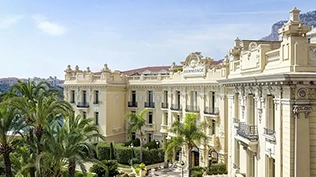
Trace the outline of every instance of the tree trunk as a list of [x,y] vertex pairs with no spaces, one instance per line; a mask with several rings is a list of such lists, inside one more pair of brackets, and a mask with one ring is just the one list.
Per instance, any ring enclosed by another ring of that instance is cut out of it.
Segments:
[[192,147],[190,146],[188,146],[188,154],[187,152],[188,158],[188,177],[192,176],[191,175],[192,161],[192,154],[191,150],[192,152]]
[[75,172],[76,164],[74,160],[73,159],[69,159],[68,172],[68,177],[74,177],[75,176]]
[[143,153],[143,149],[142,151],[143,145],[143,134],[141,130],[140,131],[140,163],[144,162],[142,161],[143,157],[142,159]]
[[5,171],[6,177],[13,177],[11,167],[11,163],[10,158],[9,156],[10,152],[8,153],[4,153],[3,155],[5,167]]
[[[34,143],[34,138],[33,133],[34,129],[32,128],[30,128],[29,131],[29,141],[32,143]],[[35,167],[30,167],[29,171],[30,175],[30,177],[35,177]],[[34,150],[33,152],[32,148],[30,148],[30,155],[33,156]],[[33,160],[32,158],[31,161]]]

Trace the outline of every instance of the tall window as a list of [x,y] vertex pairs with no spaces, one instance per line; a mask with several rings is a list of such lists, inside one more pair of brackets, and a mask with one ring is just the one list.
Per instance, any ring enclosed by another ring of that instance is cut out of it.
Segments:
[[93,103],[98,104],[99,102],[99,91],[97,89],[95,92],[95,102]]
[[87,100],[86,99],[86,92],[85,89],[82,93],[83,99],[82,97],[82,102],[85,104]]
[[168,125],[168,113],[166,111],[165,116],[165,125]]
[[81,113],[83,114],[83,117],[84,119],[87,118],[86,112]]
[[196,106],[197,104],[197,91],[192,91],[191,96],[191,102],[192,106]]
[[149,90],[151,91],[148,91],[148,100],[149,104],[153,103],[153,91]]
[[180,91],[177,91],[177,103],[180,109],[180,107],[181,101],[180,103],[181,99]]
[[214,135],[216,131],[215,126],[215,120],[212,120],[212,135]]
[[75,90],[71,90],[71,103],[75,103]]
[[239,120],[239,108],[240,110],[239,101],[239,93],[236,93],[234,99],[234,106],[235,114],[235,118]]
[[215,109],[215,92],[211,92],[211,101],[210,105],[211,103],[210,107],[211,105],[211,109],[214,113]]
[[154,113],[150,112],[149,112],[148,116],[149,114],[148,119],[148,123],[151,124],[153,123],[153,114]]
[[266,170],[268,173],[268,175],[266,176],[271,177],[275,177],[275,159],[271,158],[270,157],[266,155]]
[[248,97],[248,109],[247,124],[250,125],[254,125],[255,123],[255,105],[254,96],[253,94],[249,94]]
[[267,125],[266,125],[268,129],[273,130],[275,130],[275,113],[274,100],[273,102],[274,96],[270,95],[268,95],[267,98],[268,105],[266,106],[268,106],[267,113]]
[[168,103],[168,91],[164,91],[164,102],[167,103]]
[[95,112],[95,124],[98,125],[99,125],[99,112]]
[[136,138],[136,133],[134,132],[133,131],[131,136],[132,140],[135,140]]
[[132,91],[131,100],[133,103],[136,102],[136,91],[134,90]]

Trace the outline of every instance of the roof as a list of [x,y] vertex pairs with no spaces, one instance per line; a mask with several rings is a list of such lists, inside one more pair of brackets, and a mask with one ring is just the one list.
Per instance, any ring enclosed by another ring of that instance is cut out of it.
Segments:
[[155,73],[168,72],[170,67],[171,66],[149,66],[151,67],[146,67],[135,69],[130,70],[122,71],[122,74],[130,76],[132,75],[139,74],[146,72],[151,73]]

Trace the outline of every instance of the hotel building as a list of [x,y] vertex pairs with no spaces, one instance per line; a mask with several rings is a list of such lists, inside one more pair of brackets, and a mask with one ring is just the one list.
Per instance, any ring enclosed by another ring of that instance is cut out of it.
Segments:
[[[285,176],[302,177],[316,176],[316,57],[316,31],[299,20],[300,11],[295,8],[290,11],[290,20],[279,30],[280,40],[275,42],[236,39],[234,45],[229,51],[229,56],[225,56],[220,63],[208,57],[203,57],[200,52],[191,52],[179,66],[174,63],[170,66],[150,67],[126,71],[111,71],[105,63],[101,72],[91,72],[89,68],[81,71],[77,65],[73,70],[69,65],[65,72],[64,94],[66,100],[70,101],[74,106],[76,114],[80,114],[84,117],[93,117],[108,141],[122,142],[127,141],[126,130],[128,123],[124,118],[125,114],[129,112],[139,113],[142,109],[148,109],[147,122],[143,129],[145,142],[156,140],[164,142],[174,135],[168,133],[168,127],[176,120],[182,121],[186,113],[191,112],[197,113],[200,121],[205,121],[213,126],[204,130],[211,140],[206,144],[200,144],[190,153],[193,157],[194,165],[207,166],[211,161],[227,163],[228,175],[232,177],[274,177]],[[182,157],[185,158],[188,152],[182,151]]]

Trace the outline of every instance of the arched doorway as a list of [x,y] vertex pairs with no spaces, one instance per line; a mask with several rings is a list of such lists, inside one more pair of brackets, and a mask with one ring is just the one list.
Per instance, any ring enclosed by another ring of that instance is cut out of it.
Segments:
[[208,162],[209,162],[208,166],[209,168],[212,164],[217,163],[218,163],[218,154],[214,149],[210,149],[208,152]]

